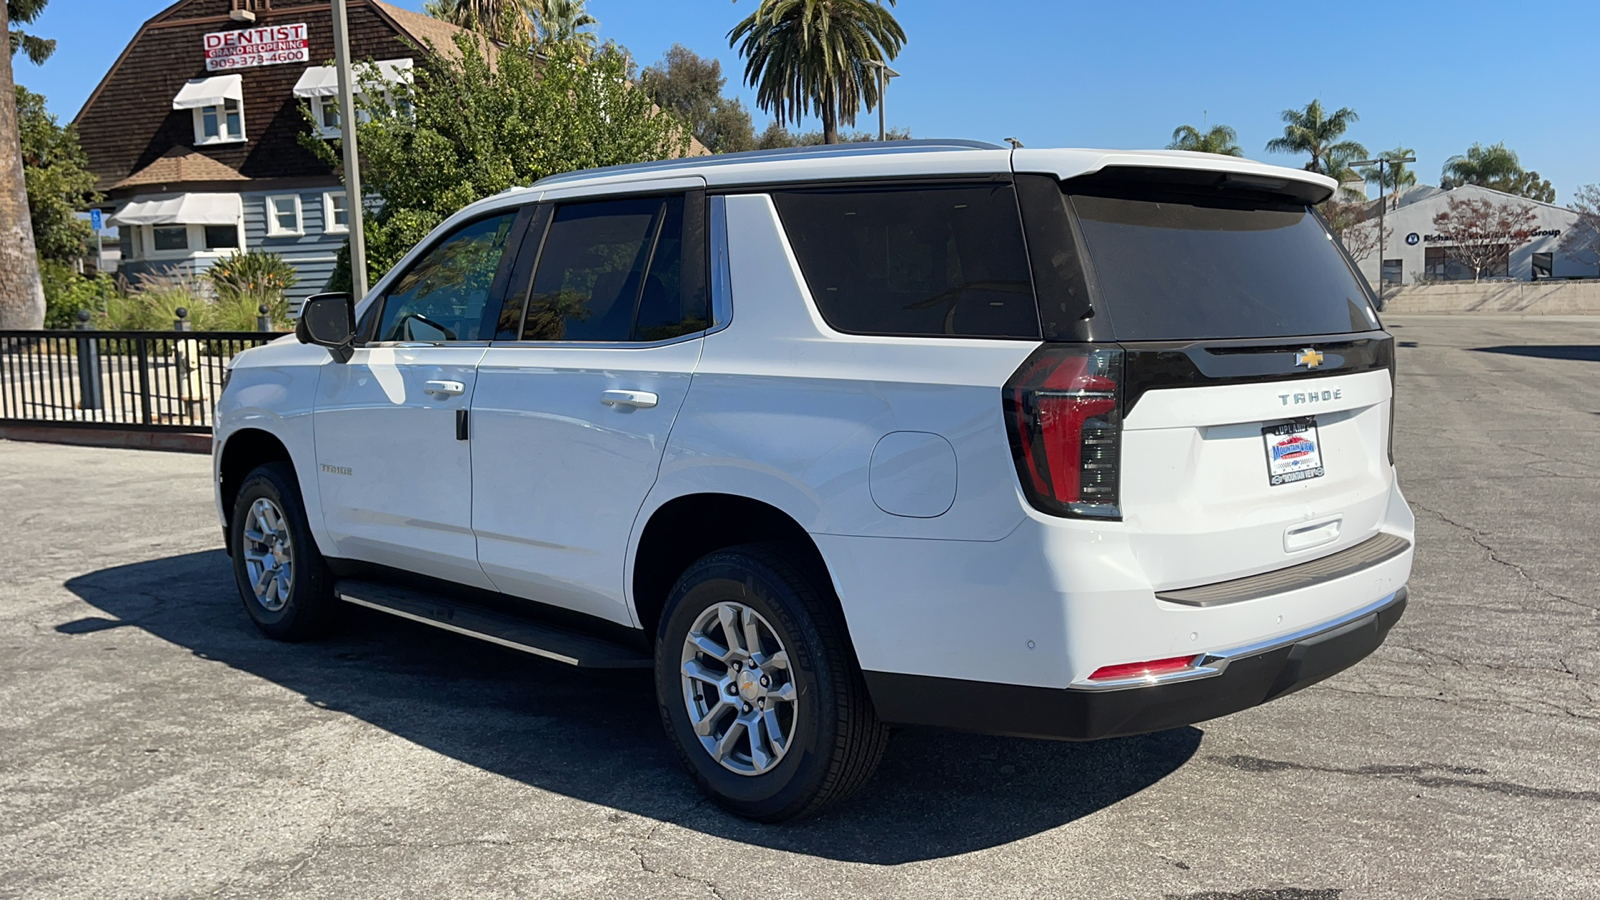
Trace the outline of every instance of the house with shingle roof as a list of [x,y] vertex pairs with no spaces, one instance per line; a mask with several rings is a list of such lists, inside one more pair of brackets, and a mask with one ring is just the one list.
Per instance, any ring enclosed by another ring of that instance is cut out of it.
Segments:
[[[317,134],[328,139],[339,135],[331,60],[334,54],[330,0],[179,0],[144,23],[108,71],[74,120],[111,224],[119,227],[122,273],[135,282],[142,275],[178,273],[196,275],[239,248],[279,253],[298,270],[290,296],[296,301],[324,289],[348,232],[348,202],[338,175],[298,140],[308,129],[303,106],[310,104]],[[457,26],[377,0],[347,0],[352,59],[374,63],[385,78],[400,79],[431,49],[453,54]]]

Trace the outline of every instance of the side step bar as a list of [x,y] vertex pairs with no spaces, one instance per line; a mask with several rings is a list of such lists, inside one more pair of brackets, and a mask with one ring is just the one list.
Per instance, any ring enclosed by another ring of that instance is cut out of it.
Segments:
[[637,650],[606,639],[465,603],[434,594],[366,581],[343,579],[335,584],[335,594],[344,601],[569,665],[594,668],[649,668],[653,663],[651,657]]

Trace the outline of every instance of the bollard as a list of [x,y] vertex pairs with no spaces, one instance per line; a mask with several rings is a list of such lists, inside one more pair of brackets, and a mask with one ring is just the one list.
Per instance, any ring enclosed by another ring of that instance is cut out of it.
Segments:
[[192,329],[192,324],[188,320],[188,311],[185,307],[180,307],[175,310],[177,316],[174,330],[179,331],[188,331]]
[[[103,397],[101,371],[98,343],[93,337],[77,339],[77,354],[79,383],[79,408],[87,410],[99,410],[103,408]],[[91,316],[89,310],[80,310],[77,314],[78,323],[76,329],[82,331],[92,331],[93,327],[90,322]]]
[[257,330],[260,332],[269,332],[273,330],[271,319],[269,313],[269,307],[265,304],[258,305]]

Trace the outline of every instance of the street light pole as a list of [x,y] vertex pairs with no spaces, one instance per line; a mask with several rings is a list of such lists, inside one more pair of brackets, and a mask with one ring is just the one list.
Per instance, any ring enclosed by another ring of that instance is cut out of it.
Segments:
[[887,78],[897,77],[901,74],[886,65],[883,61],[875,60],[866,60],[865,64],[874,67],[878,70],[878,95],[879,129],[878,140],[881,142],[886,140],[886,114],[885,105]]
[[1415,162],[1415,157],[1380,157],[1374,160],[1363,160],[1350,163],[1351,167],[1376,165],[1379,171],[1380,189],[1379,256],[1379,279],[1378,304],[1380,311],[1384,307],[1386,282],[1385,273],[1385,220],[1386,208],[1384,171],[1386,164],[1392,172],[1394,164]]
[[332,0],[333,24],[341,133],[343,153],[352,282],[355,298],[359,301],[367,292],[367,273],[364,240],[363,210],[356,131],[356,118],[348,33],[348,17],[346,0]]

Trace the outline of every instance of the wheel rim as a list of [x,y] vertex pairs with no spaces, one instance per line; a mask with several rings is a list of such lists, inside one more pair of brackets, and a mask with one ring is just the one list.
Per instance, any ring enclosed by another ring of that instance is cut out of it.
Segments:
[[271,499],[263,497],[255,500],[248,511],[242,534],[244,545],[242,549],[250,586],[256,601],[268,612],[279,612],[288,604],[293,584],[293,547],[285,516],[281,508]]
[[782,761],[794,738],[799,712],[795,685],[786,649],[770,623],[747,605],[721,601],[700,614],[686,636],[681,656],[682,690],[693,730],[705,752],[725,768],[740,775],[755,776],[769,771]]

